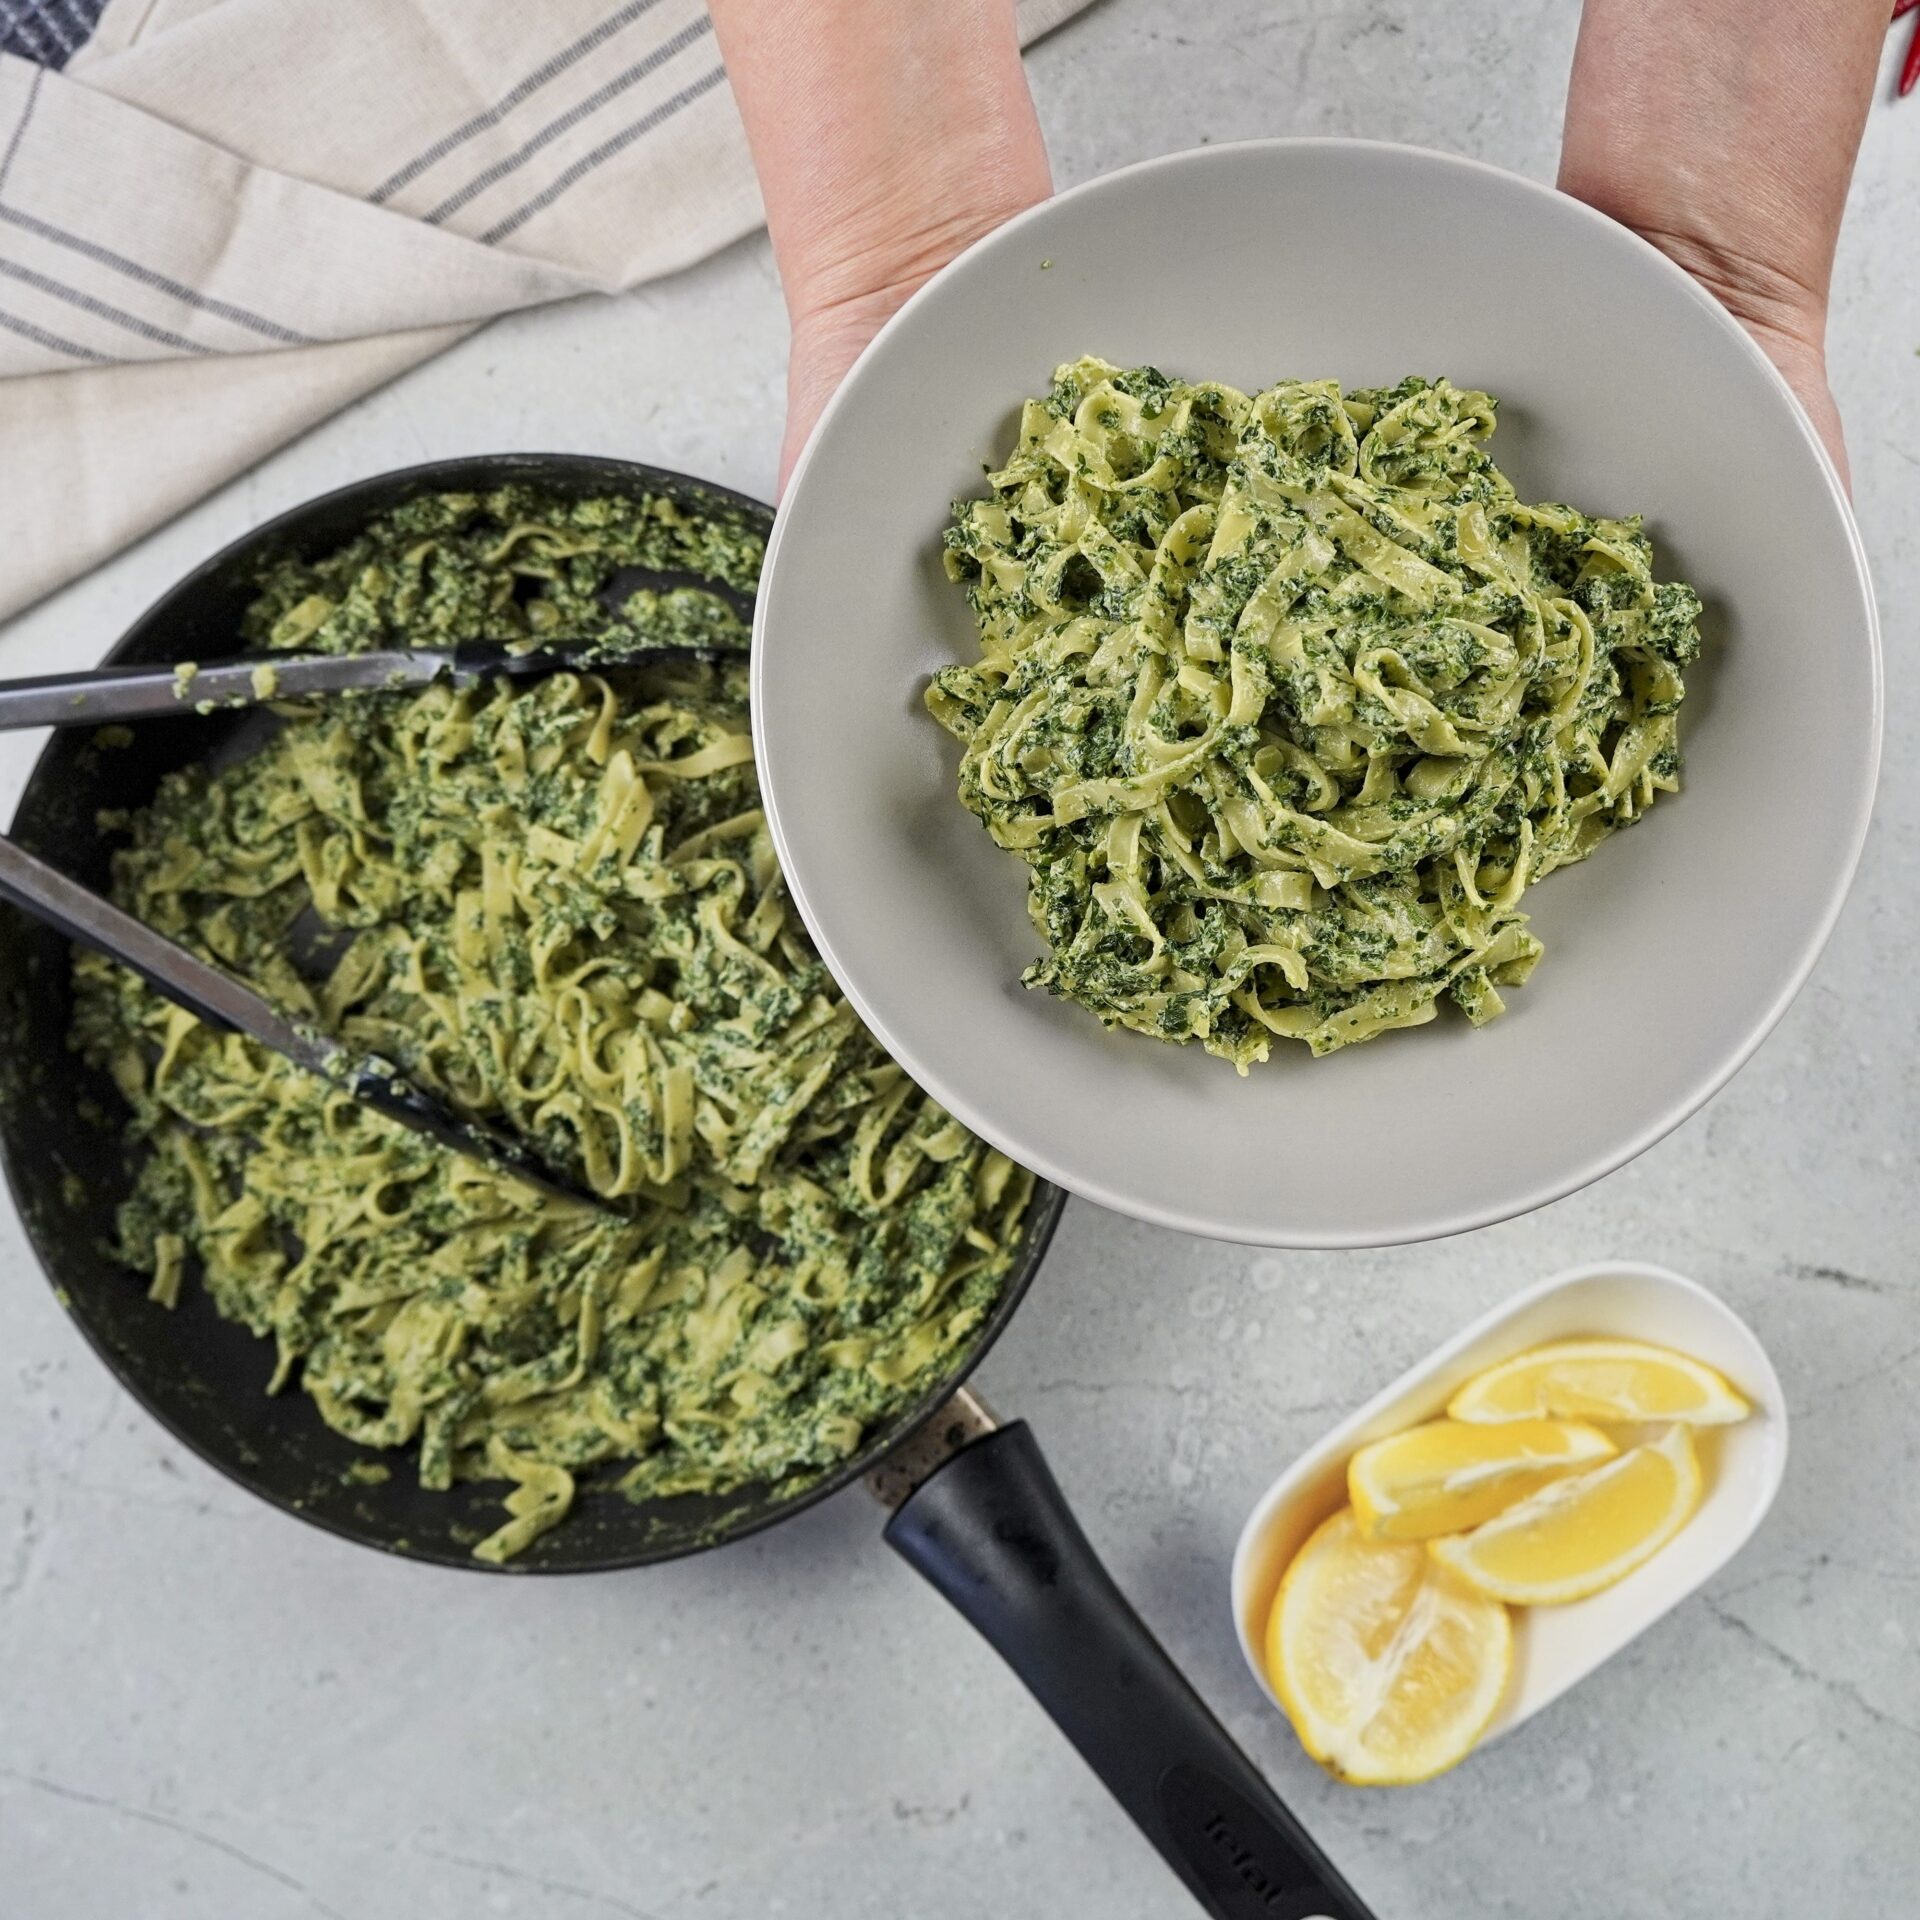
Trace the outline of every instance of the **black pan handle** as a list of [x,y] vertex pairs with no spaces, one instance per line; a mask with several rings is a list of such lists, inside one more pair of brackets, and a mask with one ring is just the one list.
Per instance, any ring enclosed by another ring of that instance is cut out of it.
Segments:
[[1214,1920],[1375,1920],[1205,1705],[1118,1589],[1079,1526],[1026,1423],[1014,1420],[966,1446],[933,1472],[900,1506],[884,1531],[888,1542],[954,1604],[1011,1666]]

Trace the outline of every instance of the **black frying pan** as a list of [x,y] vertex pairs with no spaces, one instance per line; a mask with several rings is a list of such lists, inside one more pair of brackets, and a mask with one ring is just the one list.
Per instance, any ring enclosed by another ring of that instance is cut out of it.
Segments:
[[[874,1490],[895,1509],[885,1538],[954,1603],[1011,1664],[1205,1908],[1221,1920],[1370,1920],[1370,1916],[1181,1676],[1114,1585],[1078,1526],[1025,1423],[999,1424],[961,1384],[1025,1295],[1066,1199],[1043,1183],[1006,1291],[947,1377],[871,1437],[856,1456],[798,1491],[753,1486],[726,1496],[592,1497],[501,1571],[514,1575],[633,1568],[745,1537],[871,1473]],[[116,1091],[69,1052],[69,954],[63,939],[0,906],[0,1158],[30,1239],[61,1302],[120,1381],[177,1438],[256,1496],[346,1538],[414,1559],[474,1570],[469,1548],[497,1523],[498,1486],[423,1492],[403,1469],[376,1486],[349,1477],[365,1453],[330,1431],[303,1394],[264,1395],[268,1350],[190,1286],[172,1312],[157,1308],[104,1247],[104,1228],[131,1180]],[[562,496],[650,492],[766,532],[772,515],[752,499],[662,470],[586,455],[530,455],[451,459],[361,481],[287,513],[224,549],[163,597],[107,656],[115,662],[172,662],[231,653],[262,562],[284,553],[315,557],[350,539],[370,518],[421,494],[525,483]],[[216,753],[245,718],[217,713],[137,728],[128,746],[105,749],[87,731],[57,732],[35,766],[12,826],[20,843],[89,885],[105,887],[113,838],[95,823],[100,809],[144,804],[165,772]]]

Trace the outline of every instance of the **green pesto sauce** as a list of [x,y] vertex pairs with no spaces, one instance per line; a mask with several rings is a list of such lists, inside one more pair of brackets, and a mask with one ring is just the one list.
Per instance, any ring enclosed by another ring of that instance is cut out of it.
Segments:
[[1491,396],[1414,376],[1382,390],[1287,380],[1256,395],[1087,358],[1060,367],[1050,393],[1025,404],[1017,443],[980,498],[957,502],[944,560],[974,612],[982,656],[936,674],[926,703],[962,746],[960,800],[1029,871],[1029,913],[1046,949],[1024,977],[1116,1026],[1209,1050],[1246,1072],[1278,1039],[1304,1041],[1316,1056],[1428,1019],[1447,1000],[1477,1026],[1496,1016],[1542,955],[1523,905],[1533,883],[1580,860],[1679,786],[1683,671],[1698,657],[1700,600],[1685,583],[1659,580],[1641,521],[1522,501],[1485,449],[1497,412]]
[[226,770],[177,772],[123,828],[113,893],[141,918],[248,980],[289,1014],[529,1139],[617,1205],[605,1213],[553,1200],[442,1150],[239,1037],[205,1028],[120,968],[76,953],[75,1043],[121,1088],[144,1160],[118,1224],[121,1253],[163,1303],[197,1279],[221,1313],[275,1342],[274,1385],[299,1383],[335,1429],[371,1449],[412,1449],[422,1483],[510,1479],[506,1520],[475,1552],[503,1559],[565,1516],[582,1473],[643,1497],[817,1478],[946,1371],[1005,1286],[1032,1182],[914,1089],[847,1009],[789,905],[762,818],[746,717],[745,628],[722,599],[692,590],[639,595],[617,616],[595,598],[608,574],[628,564],[700,572],[750,592],[763,554],[751,527],[653,499],[564,502],[511,490],[411,502],[322,560],[274,565],[244,623],[249,645],[334,651],[518,637],[594,640],[607,661],[688,639],[739,648],[740,666],[609,665],[603,672],[282,704],[285,722],[256,756]]

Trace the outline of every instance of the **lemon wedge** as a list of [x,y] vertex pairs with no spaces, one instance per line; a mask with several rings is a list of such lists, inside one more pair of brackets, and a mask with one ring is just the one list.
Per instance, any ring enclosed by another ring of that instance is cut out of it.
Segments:
[[1546,1418],[1636,1422],[1682,1422],[1693,1425],[1729,1424],[1746,1418],[1751,1409],[1746,1401],[1716,1370],[1684,1354],[1649,1344],[1625,1340],[1590,1338],[1556,1342],[1526,1351],[1471,1380],[1453,1399],[1447,1411],[1454,1420],[1482,1424]]
[[1496,1711],[1512,1666],[1512,1628],[1507,1609],[1456,1580],[1417,1543],[1369,1540],[1349,1508],[1317,1528],[1294,1558],[1282,1582],[1269,1621],[1266,1659],[1276,1689],[1308,1753],[1338,1778],[1361,1785],[1411,1784],[1457,1764],[1470,1751]]
[[1348,1491],[1362,1531],[1373,1538],[1418,1540],[1472,1529],[1567,1473],[1617,1455],[1618,1446],[1595,1427],[1579,1422],[1527,1420],[1486,1427],[1439,1419],[1361,1447],[1349,1462]]
[[1599,1466],[1559,1479],[1470,1532],[1427,1542],[1429,1555],[1480,1593],[1513,1604],[1557,1604],[1583,1598],[1617,1582],[1649,1559],[1682,1528],[1700,1503],[1702,1477],[1688,1427],[1675,1424],[1657,1441],[1634,1448]]

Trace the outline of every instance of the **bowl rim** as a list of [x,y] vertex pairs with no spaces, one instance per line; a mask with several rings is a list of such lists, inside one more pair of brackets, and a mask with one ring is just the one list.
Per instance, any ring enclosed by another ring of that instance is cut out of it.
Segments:
[[[1419,1390],[1474,1347],[1552,1297],[1598,1281],[1644,1282],[1693,1300],[1725,1324],[1750,1350],[1752,1370],[1737,1383],[1764,1418],[1766,1457],[1763,1474],[1738,1534],[1715,1560],[1660,1600],[1620,1641],[1606,1648],[1516,1715],[1511,1695],[1503,1699],[1482,1745],[1510,1733],[1559,1699],[1719,1572],[1750,1541],[1772,1507],[1784,1477],[1791,1441],[1791,1424],[1784,1387],[1765,1344],[1743,1316],[1709,1287],[1663,1264],[1629,1259],[1601,1259],[1562,1269],[1523,1288],[1494,1305],[1419,1358],[1297,1454],[1259,1495],[1238,1535],[1230,1565],[1228,1595],[1234,1637],[1250,1673],[1267,1699],[1285,1711],[1265,1666],[1262,1647],[1249,1625],[1255,1559],[1267,1534],[1336,1456],[1352,1454],[1358,1437],[1396,1403]],[[1517,1346],[1484,1362],[1491,1367],[1527,1348]]]
[[[860,1017],[920,1085],[970,1129],[1046,1180],[1105,1208],[1173,1230],[1257,1247],[1298,1250],[1346,1250],[1418,1243],[1459,1235],[1534,1211],[1604,1178],[1664,1139],[1725,1087],[1781,1021],[1825,950],[1852,887],[1872,817],[1883,750],[1885,695],[1881,622],[1865,545],[1845,483],[1800,400],[1751,334],[1691,275],[1640,235],[1571,195],[1488,162],[1411,144],[1340,136],[1296,136],[1208,144],[1155,156],[1093,177],[1025,210],[966,248],[915,292],[858,355],[818,418],[789,474],[767,548],[755,621],[750,677],[752,726],[770,832],[793,899],[819,952]],[[1343,1230],[1288,1231],[1282,1226],[1226,1221],[1204,1210],[1134,1196],[1090,1171],[1065,1165],[1044,1137],[1024,1136],[957,1090],[937,1060],[902,1042],[849,973],[842,945],[817,914],[783,817],[775,757],[767,751],[766,628],[794,502],[834,422],[853,405],[866,368],[900,330],[978,258],[1016,246],[1029,227],[1053,217],[1061,205],[1114,192],[1139,175],[1206,167],[1247,152],[1395,155],[1415,165],[1477,176],[1572,209],[1575,218],[1640,252],[1654,272],[1711,316],[1719,330],[1784,400],[1838,511],[1865,612],[1871,716],[1844,846],[1828,865],[1829,891],[1780,989],[1753,1017],[1741,1041],[1633,1131],[1513,1196],[1388,1227],[1362,1220]]]

